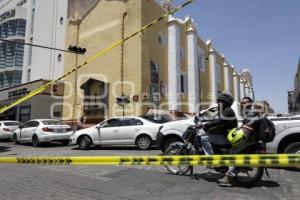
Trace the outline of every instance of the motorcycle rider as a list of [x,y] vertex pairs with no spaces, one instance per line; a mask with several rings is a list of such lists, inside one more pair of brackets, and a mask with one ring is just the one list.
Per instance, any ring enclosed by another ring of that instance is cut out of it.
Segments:
[[251,111],[253,103],[253,99],[247,96],[245,97],[243,97],[240,104],[241,104],[241,112],[243,119],[243,124],[244,124],[246,120],[249,116],[250,114],[251,116]]
[[[228,154],[239,154],[243,152],[253,145],[254,144],[259,142],[259,139],[258,132],[260,128],[261,124],[261,120],[265,117],[266,117],[265,110],[265,105],[262,103],[256,103],[252,105],[252,107],[251,112],[249,112],[244,120],[243,124],[241,128],[232,130],[228,135],[227,139],[232,145],[232,147]],[[232,178],[233,178],[239,173],[238,168],[234,167],[229,167],[229,169],[225,174],[223,178],[218,180],[219,185],[224,186],[232,186]]]
[[[213,140],[216,144],[221,143],[227,142],[226,138],[229,131],[230,130],[237,127],[238,123],[237,124],[237,119],[235,113],[231,107],[234,101],[234,99],[230,94],[226,93],[223,93],[218,96],[217,100],[218,106],[218,117],[215,119],[202,125],[200,124],[196,125],[199,129],[197,137],[198,142],[200,142],[206,155],[213,155],[214,153],[210,140]],[[198,117],[200,116],[195,116]]]

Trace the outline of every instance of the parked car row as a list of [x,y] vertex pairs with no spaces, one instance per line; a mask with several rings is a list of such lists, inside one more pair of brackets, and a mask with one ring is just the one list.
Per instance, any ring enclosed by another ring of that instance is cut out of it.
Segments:
[[23,124],[15,121],[4,121],[0,122],[0,139],[9,139],[13,140],[15,144],[27,143],[31,143],[33,147],[37,147],[43,143],[60,142],[64,145],[78,145],[79,149],[86,150],[93,146],[126,146],[130,145],[135,146],[142,150],[150,149],[156,142],[157,133],[162,125],[148,120],[141,117],[116,117],[104,121],[94,126],[74,132],[70,126],[59,120],[51,119],[39,119],[31,120]]
[[[171,119],[170,122],[162,123],[156,123],[160,120],[154,118],[151,112],[147,117],[117,117],[106,120],[94,126],[74,132],[70,126],[61,121],[52,119],[45,119],[31,120],[23,124],[13,121],[0,121],[0,139],[12,139],[16,144],[21,143],[32,143],[32,146],[36,147],[43,143],[60,142],[64,145],[77,145],[79,149],[86,150],[93,146],[136,146],[142,150],[150,149],[153,145],[157,145],[163,152],[171,144],[177,142],[182,142],[182,135],[190,125],[194,125],[193,117],[183,120],[177,120]],[[276,129],[276,135],[274,141],[267,144],[267,153],[300,153],[300,116],[294,115],[295,116],[277,117],[269,117],[274,122]],[[213,119],[218,116],[218,112],[217,105],[214,105],[209,108],[200,112],[202,118],[208,121]],[[240,104],[234,103],[232,107],[239,119],[239,126],[243,122],[239,114]]]

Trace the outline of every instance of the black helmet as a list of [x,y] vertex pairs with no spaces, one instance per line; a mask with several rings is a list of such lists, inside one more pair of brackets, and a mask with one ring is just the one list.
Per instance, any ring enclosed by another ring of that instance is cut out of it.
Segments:
[[234,98],[232,97],[233,96],[227,93],[223,93],[219,95],[217,99],[218,104],[220,102],[222,102],[227,105],[230,106],[233,104],[234,100]]

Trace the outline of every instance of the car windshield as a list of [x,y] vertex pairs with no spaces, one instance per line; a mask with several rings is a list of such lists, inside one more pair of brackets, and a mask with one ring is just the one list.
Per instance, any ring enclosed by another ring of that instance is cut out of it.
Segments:
[[45,120],[41,122],[45,125],[67,125],[61,121],[57,120]]
[[19,126],[22,124],[18,122],[4,122],[3,124],[6,126]]

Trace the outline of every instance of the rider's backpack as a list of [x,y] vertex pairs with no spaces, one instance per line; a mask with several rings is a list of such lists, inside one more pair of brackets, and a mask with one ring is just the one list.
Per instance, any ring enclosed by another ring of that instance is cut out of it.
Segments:
[[265,117],[261,119],[260,129],[259,134],[259,138],[262,142],[266,143],[271,142],[274,140],[276,132],[274,123],[269,119]]

